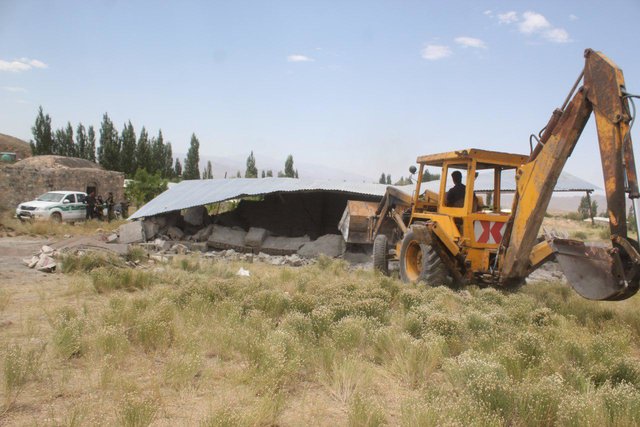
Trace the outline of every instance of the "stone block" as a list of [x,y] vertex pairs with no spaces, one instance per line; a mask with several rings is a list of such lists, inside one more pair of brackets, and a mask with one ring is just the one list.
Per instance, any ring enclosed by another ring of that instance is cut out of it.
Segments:
[[272,255],[289,255],[294,254],[306,243],[310,241],[309,236],[297,237],[290,237],[269,236],[265,240],[260,251]]
[[323,255],[333,258],[341,256],[345,250],[345,243],[342,235],[329,234],[319,237],[317,240],[306,243],[297,251],[297,254],[304,257],[311,258],[317,257]]
[[136,243],[140,243],[145,241],[144,234],[144,228],[141,221],[134,221],[123,224],[119,227],[118,232],[118,238],[119,242],[125,244]]
[[247,233],[243,230],[239,228],[233,228],[214,225],[212,232],[207,242],[209,247],[217,249],[234,249],[243,250],[245,246],[244,247],[245,238]]
[[245,241],[244,242],[246,246],[253,248],[260,248],[268,235],[268,231],[266,229],[254,227],[251,227],[247,233],[245,237]]
[[206,208],[203,206],[195,206],[197,207],[188,208],[183,216],[184,221],[189,224],[195,226],[202,226],[204,222],[204,218],[208,215]]
[[181,240],[184,236],[184,232],[179,228],[175,226],[169,226],[166,232],[169,237],[174,240]]
[[211,224],[195,233],[192,237],[193,240],[197,242],[203,242],[207,241],[211,234],[212,234],[214,226]]
[[148,220],[146,219],[142,221],[145,235],[145,239],[148,241],[152,240],[158,233],[160,226],[154,221]]

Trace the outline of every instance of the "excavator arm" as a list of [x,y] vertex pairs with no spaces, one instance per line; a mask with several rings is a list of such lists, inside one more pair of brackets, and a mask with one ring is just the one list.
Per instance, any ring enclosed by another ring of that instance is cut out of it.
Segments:
[[[605,186],[612,241],[612,248],[590,247],[579,241],[553,239],[547,242],[553,250],[570,283],[579,293],[587,298],[601,300],[625,299],[637,292],[640,279],[640,258],[636,242],[629,241],[627,231],[625,193],[635,202],[640,197],[630,134],[631,117],[622,71],[603,54],[589,49],[585,51],[585,68],[562,108],[555,111],[526,163],[519,168],[516,175],[517,189],[512,208],[512,216],[507,226],[503,240],[505,247],[501,255],[500,282],[505,285],[521,281],[531,270],[530,256],[538,242],[537,237],[554,188],[564,166],[592,113],[595,115]],[[577,88],[581,80],[583,85]]]

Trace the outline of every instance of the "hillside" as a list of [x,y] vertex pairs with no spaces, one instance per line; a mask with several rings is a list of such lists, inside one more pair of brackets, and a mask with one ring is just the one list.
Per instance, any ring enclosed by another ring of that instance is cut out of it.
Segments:
[[8,135],[0,133],[0,152],[14,152],[18,154],[18,159],[23,159],[31,156],[31,149],[29,143],[15,137]]

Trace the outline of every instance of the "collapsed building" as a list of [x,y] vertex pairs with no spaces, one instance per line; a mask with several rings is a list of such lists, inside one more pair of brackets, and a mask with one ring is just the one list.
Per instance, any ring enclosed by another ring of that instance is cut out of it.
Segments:
[[[345,243],[337,228],[348,200],[357,200],[375,202],[380,200],[386,189],[386,185],[283,178],[245,179],[239,178],[184,181],[172,187],[135,212],[129,219],[142,219],[141,224],[128,226],[134,231],[132,237],[120,236],[120,241],[149,240],[159,237],[166,239],[201,243],[195,246],[204,249],[233,249],[240,252],[265,253],[275,255],[297,254],[310,257],[319,255],[340,256],[345,249]],[[221,202],[228,202],[236,208],[220,213]]]
[[[239,252],[278,255],[297,254],[308,258],[322,254],[335,257],[342,255],[346,248],[344,226],[342,234],[339,227],[349,201],[366,201],[373,211],[386,192],[387,185],[322,180],[279,178],[247,179],[230,179],[188,180],[175,185],[142,207],[129,218],[136,221],[125,225],[120,232],[120,241],[127,243],[152,241],[158,238],[162,241],[179,241],[189,244],[192,249],[204,251],[232,249]],[[562,174],[555,191],[594,191],[594,186],[569,174]],[[411,196],[414,185],[395,187]],[[357,251],[366,251],[370,249],[367,245],[354,245]],[[505,183],[504,192],[515,191]],[[435,189],[439,182],[433,182],[426,185]],[[230,204],[234,209],[226,210]]]

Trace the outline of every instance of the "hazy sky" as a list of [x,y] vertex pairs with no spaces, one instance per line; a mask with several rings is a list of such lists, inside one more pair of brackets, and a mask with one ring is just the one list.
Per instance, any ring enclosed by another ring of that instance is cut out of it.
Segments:
[[[202,155],[231,156],[255,151],[258,169],[261,155],[284,159],[290,152],[296,160],[324,164],[376,178],[384,171],[398,178],[419,155],[469,147],[528,153],[528,135],[544,126],[554,108],[560,105],[583,66],[583,50],[588,47],[603,51],[624,70],[628,91],[640,93],[639,0],[575,1],[280,1],[56,1],[0,0],[0,132],[29,140],[39,104],[52,116],[54,128],[80,122],[98,127],[103,113],[107,111],[119,128],[130,119],[138,131],[144,125],[154,135],[160,127],[175,152],[186,152],[192,131],[200,138]],[[567,165],[567,171],[600,185],[603,179],[592,120]],[[640,145],[637,127],[632,134]]]

